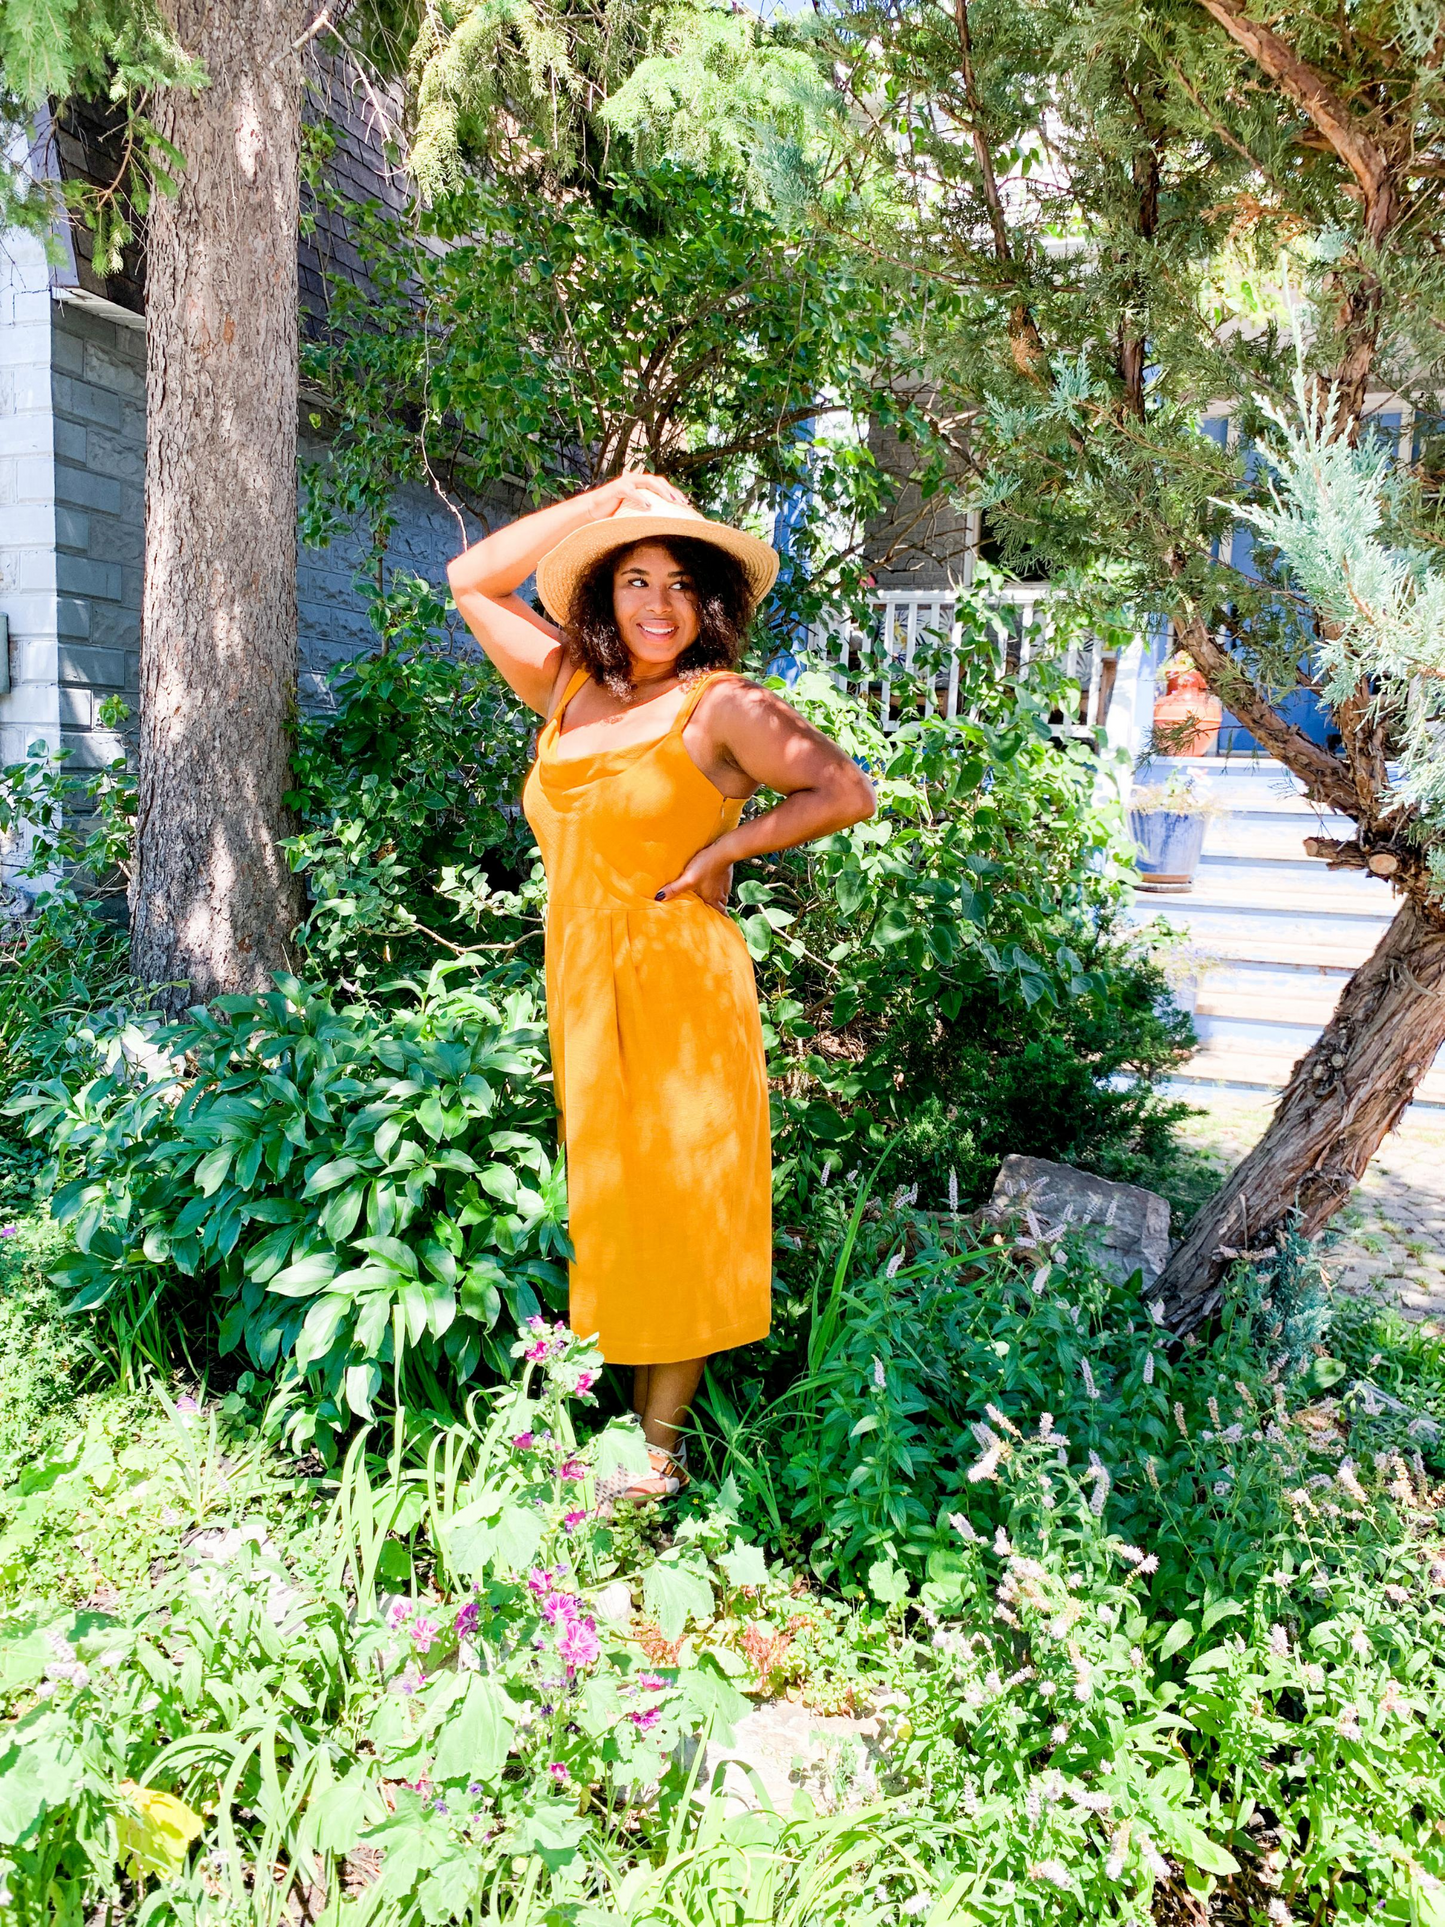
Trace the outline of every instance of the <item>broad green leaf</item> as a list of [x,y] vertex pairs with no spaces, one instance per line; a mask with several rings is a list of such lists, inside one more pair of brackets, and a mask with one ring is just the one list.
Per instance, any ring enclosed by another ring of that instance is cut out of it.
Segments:
[[332,1281],[337,1269],[337,1260],[334,1254],[327,1252],[317,1252],[306,1255],[287,1267],[270,1280],[268,1290],[280,1296],[299,1298],[313,1295]]
[[511,1703],[499,1683],[489,1676],[474,1673],[469,1677],[464,1696],[447,1711],[437,1736],[431,1771],[432,1780],[442,1783],[458,1779],[488,1781],[499,1775],[507,1759],[514,1729],[510,1717]]
[[1160,1647],[1158,1656],[1161,1663],[1168,1660],[1195,1637],[1195,1630],[1191,1621],[1181,1619],[1174,1622],[1165,1635]]
[[697,1554],[683,1555],[674,1550],[663,1555],[645,1570],[643,1586],[645,1610],[655,1619],[667,1639],[676,1640],[682,1636],[690,1620],[705,1620],[711,1617],[714,1603],[712,1588]]
[[766,1582],[768,1569],[765,1555],[759,1547],[736,1540],[731,1550],[719,1556],[718,1562],[733,1585],[740,1588],[761,1588]]

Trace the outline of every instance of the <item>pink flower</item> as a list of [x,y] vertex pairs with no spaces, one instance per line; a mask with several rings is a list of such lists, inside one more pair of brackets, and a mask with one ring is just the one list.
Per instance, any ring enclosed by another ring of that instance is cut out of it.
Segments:
[[562,1522],[565,1531],[570,1533],[576,1530],[588,1517],[588,1512],[584,1509],[571,1511],[565,1514]]
[[524,1356],[528,1362],[540,1362],[548,1356],[549,1346],[545,1340],[540,1340],[525,1350]]
[[438,1628],[434,1622],[419,1615],[411,1623],[408,1629],[411,1638],[420,1652],[424,1654],[429,1651],[437,1636]]
[[515,1436],[512,1440],[512,1448],[517,1451],[524,1452],[532,1451],[534,1444],[534,1434],[530,1431],[526,1431]]
[[479,1607],[475,1601],[469,1601],[459,1610],[454,1619],[454,1630],[458,1638],[469,1638],[476,1632],[479,1621]]
[[557,1650],[570,1676],[573,1671],[593,1665],[600,1656],[601,1649],[594,1622],[590,1617],[570,1618],[562,1627],[557,1638]]
[[591,1391],[596,1381],[596,1373],[589,1371],[584,1371],[579,1374],[576,1386],[576,1396],[585,1398]]
[[551,1762],[547,1769],[549,1775],[556,1784],[565,1785],[569,1780],[570,1776],[567,1766],[561,1762]]
[[401,1629],[417,1610],[417,1606],[415,1602],[398,1598],[393,1600],[387,1611],[386,1624],[390,1630],[396,1631]]
[[657,1692],[667,1690],[669,1683],[664,1677],[653,1673],[646,1672],[638,1675],[637,1684],[641,1690],[648,1692]]
[[642,1731],[648,1731],[656,1725],[660,1717],[660,1710],[654,1706],[641,1711],[630,1712],[626,1717],[632,1723]]
[[570,1458],[556,1469],[556,1476],[560,1479],[566,1481],[580,1481],[586,1477],[586,1467],[581,1461],[575,1458]]

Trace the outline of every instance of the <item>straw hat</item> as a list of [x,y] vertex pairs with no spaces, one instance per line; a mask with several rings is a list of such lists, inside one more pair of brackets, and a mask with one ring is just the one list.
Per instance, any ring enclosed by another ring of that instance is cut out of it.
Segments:
[[536,587],[547,613],[559,624],[566,625],[577,586],[594,563],[608,554],[643,541],[679,537],[710,543],[734,557],[742,566],[755,607],[771,588],[779,570],[779,556],[768,543],[728,525],[711,520],[692,508],[639,489],[634,499],[653,506],[644,507],[623,503],[608,517],[575,529],[543,557],[536,568]]

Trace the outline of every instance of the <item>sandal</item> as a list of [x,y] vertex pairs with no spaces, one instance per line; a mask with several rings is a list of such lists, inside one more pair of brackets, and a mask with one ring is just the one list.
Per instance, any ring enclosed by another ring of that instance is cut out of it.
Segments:
[[685,1447],[673,1452],[649,1445],[648,1454],[652,1470],[650,1475],[631,1483],[620,1496],[638,1504],[676,1495],[691,1483],[686,1468]]
[[599,1483],[596,1497],[598,1513],[609,1514],[616,1499],[626,1499],[635,1503],[646,1503],[674,1495],[690,1485],[687,1463],[686,1441],[681,1439],[673,1452],[649,1445],[648,1454],[651,1472],[638,1477],[621,1468]]

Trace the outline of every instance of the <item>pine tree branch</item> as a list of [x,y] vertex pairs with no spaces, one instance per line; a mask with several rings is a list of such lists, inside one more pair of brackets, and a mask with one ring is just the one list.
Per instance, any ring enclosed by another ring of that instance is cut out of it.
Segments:
[[1356,178],[1364,199],[1366,235],[1378,246],[1398,218],[1399,207],[1394,172],[1385,151],[1361,126],[1333,89],[1273,30],[1249,18],[1232,0],[1198,0],[1202,7],[1310,119],[1333,151]]
[[[991,152],[983,130],[982,104],[976,84],[966,0],[954,0],[954,17],[960,52],[960,71],[969,112],[969,132],[993,235],[996,258],[1015,283],[1020,281]],[[1047,354],[1027,299],[1020,288],[1010,308],[1009,335],[1014,362],[1020,373],[1040,386],[1047,386]]]
[[[1273,30],[1249,18],[1233,0],[1199,0],[1200,5],[1308,118],[1338,159],[1355,176],[1363,204],[1365,238],[1375,250],[1381,249],[1403,212],[1396,171],[1385,148],[1367,131],[1334,89]],[[1375,270],[1367,261],[1357,263],[1355,277],[1335,276],[1340,302],[1336,326],[1343,345],[1331,378],[1316,384],[1314,405],[1333,433],[1357,441],[1383,317],[1383,288]]]

